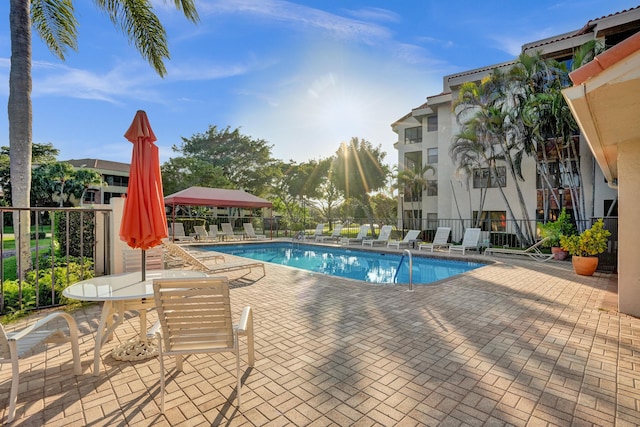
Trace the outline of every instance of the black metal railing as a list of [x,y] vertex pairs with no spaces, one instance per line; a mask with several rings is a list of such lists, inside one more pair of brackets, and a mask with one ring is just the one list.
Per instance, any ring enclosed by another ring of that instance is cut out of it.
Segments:
[[[77,278],[84,278],[111,272],[110,251],[110,209],[70,208],[21,208],[1,207],[0,211],[3,223],[0,229],[0,238],[3,242],[0,246],[0,313],[4,314],[10,311],[44,308],[61,305],[60,294],[64,286],[73,282]],[[25,214],[30,216],[29,240],[28,259],[23,256],[23,243],[19,237],[26,226]],[[14,246],[9,244],[13,237]],[[20,274],[24,269],[27,274]]]

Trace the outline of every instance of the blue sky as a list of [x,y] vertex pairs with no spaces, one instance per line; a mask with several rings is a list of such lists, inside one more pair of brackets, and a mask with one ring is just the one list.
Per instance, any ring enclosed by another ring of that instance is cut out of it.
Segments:
[[[99,13],[91,0],[74,1],[79,24],[79,52],[69,52],[65,63],[54,57],[35,35],[33,45],[33,141],[52,144],[61,151],[59,159],[98,158],[129,163],[132,149],[123,136],[138,108],[146,111],[158,139],[162,162],[176,155],[170,148],[185,138],[205,132],[210,125],[240,127],[243,134],[269,142],[276,159],[302,161],[330,156],[351,137],[363,138],[387,152],[387,162],[395,165],[397,156],[392,144],[397,140],[389,125],[442,89],[442,76],[515,59],[523,44],[580,28],[589,20],[637,6],[637,0],[496,1],[461,1],[424,0],[366,1],[196,0],[201,20],[194,26],[168,3],[156,0],[157,11],[168,33],[171,60],[166,63],[168,75],[162,80],[103,14]],[[0,145],[8,145],[8,122],[7,115],[10,45],[8,22],[9,1],[0,1],[0,14],[5,22],[0,29],[0,103],[6,111],[0,123]]]

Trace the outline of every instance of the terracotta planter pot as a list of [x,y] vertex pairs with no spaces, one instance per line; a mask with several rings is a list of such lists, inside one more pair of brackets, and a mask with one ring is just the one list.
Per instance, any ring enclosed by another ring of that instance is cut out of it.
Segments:
[[568,256],[568,252],[563,250],[561,247],[551,247],[551,251],[554,256],[555,261],[556,260],[565,260]]
[[592,276],[596,270],[598,265],[598,257],[592,257],[572,256],[572,263],[575,273],[579,275]]

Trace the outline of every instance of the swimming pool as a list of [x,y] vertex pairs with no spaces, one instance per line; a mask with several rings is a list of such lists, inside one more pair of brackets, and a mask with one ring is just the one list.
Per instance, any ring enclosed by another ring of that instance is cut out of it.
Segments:
[[[204,249],[302,269],[319,273],[380,284],[409,284],[409,265],[408,258],[398,254],[386,253],[294,243],[282,242],[277,243],[225,245],[205,246]],[[469,271],[484,265],[477,263],[421,257],[413,256],[413,284],[427,284]]]

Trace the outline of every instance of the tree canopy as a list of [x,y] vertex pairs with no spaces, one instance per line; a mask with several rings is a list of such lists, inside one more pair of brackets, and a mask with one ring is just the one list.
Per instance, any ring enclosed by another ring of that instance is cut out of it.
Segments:
[[266,194],[270,188],[273,180],[278,174],[277,161],[272,157],[271,150],[272,146],[262,139],[257,139],[241,134],[239,128],[231,130],[229,126],[224,129],[219,129],[215,126],[210,126],[206,132],[194,135],[190,138],[182,138],[182,144],[173,146],[173,150],[178,153],[185,159],[190,159],[189,164],[201,166],[199,162],[206,163],[213,168],[218,168],[231,186],[242,189],[253,194],[260,195]]

